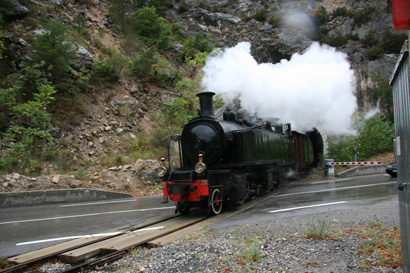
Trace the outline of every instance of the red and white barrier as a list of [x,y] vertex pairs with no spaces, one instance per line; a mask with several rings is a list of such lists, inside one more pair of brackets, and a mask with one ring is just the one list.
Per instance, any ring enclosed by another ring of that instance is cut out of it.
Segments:
[[369,161],[367,162],[327,162],[326,165],[380,165],[383,163],[379,161]]

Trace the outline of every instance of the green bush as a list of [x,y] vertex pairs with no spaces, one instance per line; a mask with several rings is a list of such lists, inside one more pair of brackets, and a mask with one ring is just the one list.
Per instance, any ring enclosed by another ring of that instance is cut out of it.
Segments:
[[[53,150],[53,143],[54,139],[51,132],[51,115],[46,110],[48,105],[55,100],[54,95],[56,91],[53,86],[47,85],[43,85],[38,88],[38,93],[34,94],[33,100],[23,103],[11,103],[7,105],[10,113],[11,119],[10,125],[2,136],[1,143],[5,148],[0,159],[0,167],[7,171],[23,170],[27,169],[31,172],[37,172],[41,165],[39,159],[46,158],[48,152]],[[16,90],[2,90],[2,92],[6,92],[10,95],[17,94]]]
[[186,62],[187,61],[195,58],[196,54],[200,52],[207,52],[209,53],[212,49],[212,48],[209,43],[201,33],[197,33],[194,37],[190,37],[185,41],[182,49],[178,54],[178,58],[182,61]]
[[161,58],[157,63],[152,65],[150,75],[151,79],[159,85],[159,86],[164,87],[172,85],[181,78],[182,74],[178,71],[172,68],[171,64],[165,59]]
[[325,7],[321,6],[314,11],[314,17],[319,24],[322,25],[326,23],[328,21],[329,17],[327,13],[327,11]]
[[166,150],[167,146],[169,143],[169,136],[175,134],[181,133],[180,128],[176,127],[172,128],[168,127],[159,127],[154,130],[154,131],[152,135],[149,140],[149,143],[155,148],[163,150]]
[[20,91],[18,87],[13,87],[6,90],[0,90],[0,109],[2,109],[2,111],[0,111],[0,132],[3,132],[9,125],[11,117],[11,111],[12,107],[16,104],[17,100],[16,98]]
[[379,107],[381,112],[386,120],[392,123],[394,123],[394,119],[393,98],[393,90],[392,86],[390,86],[389,82],[387,79],[383,78],[381,74],[374,74],[373,73],[372,78],[374,78],[376,82],[376,86],[373,90],[373,91],[377,98],[380,103]]
[[146,50],[140,54],[137,58],[133,60],[131,67],[131,74],[139,79],[148,77],[151,74],[152,66],[157,63],[156,51],[154,47],[149,48],[151,49]]
[[[45,31],[34,38],[32,42],[36,52],[32,54],[33,63],[37,64],[44,62],[45,64],[44,69],[47,74],[48,79],[57,87],[59,83],[66,82],[69,77],[69,73],[72,60],[76,57],[76,53],[71,43],[66,42],[66,37],[67,27],[59,19],[48,23],[44,27]],[[59,91],[65,91],[58,88]]]
[[0,5],[0,23],[5,22],[8,16],[12,15],[13,12],[12,11],[10,8],[10,5],[13,3],[17,2],[17,0],[1,0]]
[[[5,58],[5,56],[3,52],[6,48],[5,44],[5,40],[7,37],[5,31],[4,31],[0,29],[0,60],[4,58]],[[1,19],[0,17],[0,21],[1,23]]]
[[127,61],[126,57],[119,53],[114,52],[110,57],[104,60],[100,61],[94,61],[92,69],[91,82],[95,84],[102,82],[114,82],[118,80],[121,75],[121,71],[127,66]]
[[189,10],[189,6],[184,2],[180,3],[177,11],[181,14],[187,12]]
[[369,60],[375,60],[379,58],[383,57],[384,53],[385,53],[383,49],[377,46],[371,46],[366,52]]
[[354,157],[354,149],[356,145],[361,147],[359,156],[360,160],[367,160],[376,155],[386,152],[393,151],[393,140],[395,135],[393,126],[390,122],[383,120],[380,116],[376,116],[368,120],[364,121],[361,127],[359,127],[357,136],[346,136],[343,140],[329,139],[329,150],[328,152],[329,158],[333,158],[337,161],[351,161]]
[[349,12],[346,7],[339,7],[334,10],[332,15],[336,17],[337,16],[348,16],[349,14]]
[[375,31],[373,30],[369,30],[367,34],[361,40],[361,42],[365,45],[370,48],[370,47],[375,46],[378,44],[378,40],[375,36]]
[[120,25],[122,31],[123,29],[123,32],[126,25],[126,20],[127,14],[129,14],[136,10],[137,7],[133,1],[129,0],[110,0],[111,5],[109,9],[109,15],[112,20],[116,23]]
[[359,27],[363,24],[364,24],[372,20],[377,16],[377,12],[376,8],[372,6],[369,6],[355,13],[353,17],[354,19],[354,24],[358,26]]
[[406,39],[407,40],[408,39],[408,35],[404,33],[396,34],[393,33],[389,31],[385,31],[383,34],[383,37],[382,41],[381,46],[386,53],[389,53],[396,54],[400,53],[402,47]]
[[264,9],[260,11],[253,15],[253,18],[258,21],[261,22],[265,22],[267,18],[267,14],[266,9],[265,11]]
[[30,64],[22,63],[17,71],[13,73],[8,76],[6,81],[6,85],[12,87],[18,87],[19,89],[18,95],[16,95],[16,98],[19,98],[20,102],[22,102],[33,99],[33,94],[37,92],[39,86],[43,85],[48,83],[47,74],[45,71],[45,62],[41,61],[40,63],[34,64]]
[[337,36],[335,37],[329,37],[328,40],[327,44],[334,47],[339,47],[347,44],[348,41],[347,38],[346,38],[342,36]]
[[280,24],[280,18],[278,17],[272,16],[268,21],[269,24],[273,26],[271,27],[278,28]]
[[157,40],[161,38],[165,29],[165,23],[163,18],[157,15],[155,7],[145,7],[135,15],[135,20],[136,20],[135,24],[136,30],[139,35],[143,37],[152,44],[155,44]]

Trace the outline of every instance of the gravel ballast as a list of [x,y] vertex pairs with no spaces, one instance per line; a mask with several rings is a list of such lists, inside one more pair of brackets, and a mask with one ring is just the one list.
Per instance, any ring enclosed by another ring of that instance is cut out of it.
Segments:
[[[370,240],[351,231],[376,224],[384,228],[390,229],[399,226],[399,214],[397,197],[387,200],[381,200],[372,205],[364,205],[342,210],[312,215],[282,217],[269,222],[251,223],[244,225],[237,225],[235,219],[243,217],[238,214],[210,226],[198,233],[189,235],[179,241],[160,248],[142,248],[136,249],[118,261],[95,268],[93,272],[402,272],[401,268],[382,267],[377,263],[379,257],[376,251],[369,255],[359,253],[362,245]],[[307,235],[311,230],[320,230],[323,226],[324,239],[309,239]]]

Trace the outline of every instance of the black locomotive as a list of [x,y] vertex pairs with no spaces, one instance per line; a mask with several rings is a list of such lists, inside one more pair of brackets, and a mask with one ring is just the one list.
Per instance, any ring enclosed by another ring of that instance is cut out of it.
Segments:
[[290,124],[279,125],[273,124],[272,120],[251,120],[244,118],[238,118],[236,112],[232,110],[225,110],[223,120],[215,119],[213,108],[213,92],[203,92],[198,94],[201,108],[198,116],[187,123],[184,127],[181,135],[171,136],[171,146],[168,158],[169,162],[163,157],[159,174],[163,181],[163,195],[176,203],[176,210],[181,213],[187,213],[191,207],[206,207],[210,214],[220,214],[223,205],[237,205],[262,193],[266,193],[278,186],[280,181],[290,172],[300,173],[318,163],[320,155],[323,151],[323,141],[317,130],[304,134],[292,131]]

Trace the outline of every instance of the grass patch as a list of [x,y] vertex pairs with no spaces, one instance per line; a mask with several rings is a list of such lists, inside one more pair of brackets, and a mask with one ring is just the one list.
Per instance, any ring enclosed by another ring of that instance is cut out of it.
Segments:
[[306,237],[310,239],[316,239],[314,240],[324,239],[329,237],[329,228],[331,224],[327,218],[316,218],[310,223],[309,224],[308,230],[306,232]]
[[363,241],[359,249],[359,254],[371,257],[370,259],[366,258],[360,262],[359,266],[363,268],[369,268],[373,266],[378,266],[396,268],[402,266],[400,231],[399,227],[395,226],[392,228],[384,228],[381,223],[376,221],[377,222],[371,222],[364,226],[350,229],[345,232],[354,234],[358,237],[363,240]]
[[6,258],[7,259],[0,260],[0,268],[1,270],[4,269],[8,268],[14,265]]
[[245,238],[245,240],[241,245],[241,247],[238,252],[237,262],[241,265],[244,265],[255,262],[258,262],[262,260],[261,247],[264,243],[261,237],[259,236],[249,236]]

